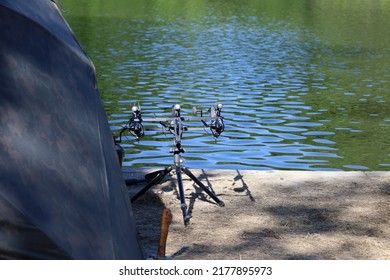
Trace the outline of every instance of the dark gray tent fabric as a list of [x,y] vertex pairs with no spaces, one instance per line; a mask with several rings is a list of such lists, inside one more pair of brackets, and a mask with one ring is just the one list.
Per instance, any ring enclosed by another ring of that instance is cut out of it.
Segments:
[[111,132],[105,116],[97,88],[94,67],[80,46],[54,3],[48,0],[0,0],[0,258],[31,259],[143,259],[135,227],[135,222],[115,150]]

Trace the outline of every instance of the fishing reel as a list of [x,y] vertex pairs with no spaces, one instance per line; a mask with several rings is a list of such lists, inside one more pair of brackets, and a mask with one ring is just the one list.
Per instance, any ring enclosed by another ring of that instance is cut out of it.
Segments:
[[144,128],[142,123],[141,108],[139,105],[134,105],[132,108],[132,114],[128,122],[122,129],[120,132],[119,136],[119,140],[116,142],[121,142],[122,136],[122,134],[126,131],[127,131],[137,139],[142,138],[144,135]]
[[130,119],[128,125],[128,129],[130,133],[131,134],[138,139],[144,136],[144,128],[142,124],[141,108],[138,104],[138,106],[133,106],[132,108],[132,112],[133,114]]
[[183,124],[184,118],[180,116],[180,112],[181,108],[180,104],[175,104],[172,108],[172,117],[169,123],[169,125],[167,125],[163,122],[160,121],[160,124],[173,134],[175,137],[174,142],[175,140],[175,146],[177,146],[180,142],[183,132],[188,130],[188,128]]
[[118,157],[120,166],[122,166],[122,163],[124,159],[125,153],[124,149],[123,148],[120,144],[122,141],[122,134],[126,131],[127,131],[132,135],[138,139],[144,136],[144,128],[142,124],[141,109],[142,108],[138,105],[134,105],[132,108],[132,114],[128,122],[122,129],[119,134],[119,139],[114,137],[114,141],[116,150]]
[[209,109],[211,119],[211,123],[207,124],[204,120],[202,120],[203,124],[207,127],[209,127],[212,134],[215,138],[217,138],[221,135],[224,130],[225,126],[224,125],[223,118],[221,115],[221,111],[223,106],[221,103],[217,103],[212,106]]

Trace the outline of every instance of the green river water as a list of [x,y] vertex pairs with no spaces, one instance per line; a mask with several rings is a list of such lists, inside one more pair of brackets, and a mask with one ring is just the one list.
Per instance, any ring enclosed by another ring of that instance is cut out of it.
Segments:
[[[66,19],[95,65],[100,93],[113,133],[117,134],[128,119],[134,102],[141,103],[143,116],[169,116],[171,106],[176,103],[181,104],[183,115],[191,115],[193,106],[206,110],[213,103],[222,102],[226,129],[217,141],[197,123],[185,123],[191,129],[183,134],[184,157],[186,166],[201,168],[321,170],[390,170],[390,1],[384,0],[144,0],[60,0]],[[146,136],[139,141],[128,135],[123,144],[126,150],[125,166],[154,167],[170,164],[173,160],[169,150],[172,144],[172,135],[163,132],[158,124],[145,124]]]

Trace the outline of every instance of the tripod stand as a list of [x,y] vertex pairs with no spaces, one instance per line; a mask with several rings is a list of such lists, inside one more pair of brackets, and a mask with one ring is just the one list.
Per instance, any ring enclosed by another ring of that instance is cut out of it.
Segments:
[[145,176],[154,178],[144,187],[136,194],[131,198],[131,202],[135,201],[143,194],[148,190],[155,185],[160,183],[164,178],[168,174],[175,168],[177,179],[179,192],[182,212],[184,223],[187,226],[191,217],[187,212],[187,206],[184,193],[182,178],[182,172],[186,174],[191,179],[204,191],[220,206],[222,207],[225,205],[213,192],[197,179],[193,173],[186,167],[182,165],[181,153],[185,152],[183,148],[181,148],[181,137],[182,133],[185,128],[182,124],[180,116],[179,108],[174,111],[174,116],[169,126],[161,122],[160,123],[175,136],[174,140],[175,148],[170,151],[174,156],[174,164],[163,169],[159,170]]

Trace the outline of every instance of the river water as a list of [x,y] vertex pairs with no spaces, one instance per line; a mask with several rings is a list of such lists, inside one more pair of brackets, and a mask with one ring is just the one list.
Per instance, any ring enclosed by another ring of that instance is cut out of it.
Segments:
[[[186,166],[199,168],[261,169],[318,170],[390,170],[390,91],[390,1],[384,0],[198,0],[61,0],[65,17],[96,66],[100,93],[113,133],[117,134],[129,118],[132,106],[139,101],[143,117],[169,117],[173,104],[181,104],[181,116],[191,116],[193,106],[205,111],[217,101],[223,104],[222,114],[225,119],[225,130],[216,141],[200,122],[184,122],[189,129],[183,134],[182,145],[186,152],[182,155]],[[172,155],[169,151],[173,142],[171,133],[163,131],[158,122],[144,122],[146,136],[139,141],[127,133],[122,144],[126,150],[125,166],[142,167],[159,167],[172,164]]]

